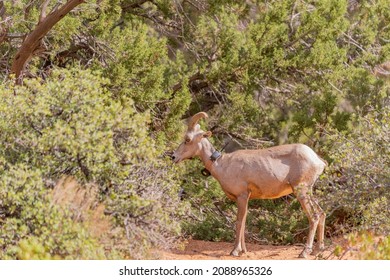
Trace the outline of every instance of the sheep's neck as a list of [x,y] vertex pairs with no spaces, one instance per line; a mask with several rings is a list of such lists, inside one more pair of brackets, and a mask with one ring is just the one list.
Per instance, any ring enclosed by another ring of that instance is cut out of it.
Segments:
[[213,175],[214,171],[214,168],[213,168],[216,163],[217,162],[213,162],[210,158],[214,151],[215,152],[216,151],[212,144],[206,139],[203,139],[202,142],[202,150],[200,156],[201,159],[206,169]]

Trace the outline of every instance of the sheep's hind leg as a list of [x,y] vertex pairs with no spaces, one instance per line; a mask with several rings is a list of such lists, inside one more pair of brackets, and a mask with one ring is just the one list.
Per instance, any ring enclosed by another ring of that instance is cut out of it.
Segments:
[[316,255],[324,250],[325,246],[324,245],[324,235],[325,225],[326,215],[322,208],[319,205],[317,201],[313,198],[312,197],[312,201],[314,205],[314,207],[319,215],[319,221],[317,231],[317,244],[314,249],[312,253],[312,255]]
[[299,256],[301,258],[307,258],[308,254],[312,253],[312,248],[314,240],[314,238],[319,222],[319,218],[313,206],[313,203],[309,194],[308,195],[308,190],[305,186],[301,186],[293,190],[304,211],[309,221],[309,232],[306,244],[304,249]]

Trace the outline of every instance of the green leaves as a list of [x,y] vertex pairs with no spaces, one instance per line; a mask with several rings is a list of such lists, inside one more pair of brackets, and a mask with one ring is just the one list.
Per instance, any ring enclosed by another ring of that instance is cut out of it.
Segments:
[[[17,88],[16,95],[10,97],[7,92],[3,92],[1,107],[2,114],[8,114],[9,120],[2,125],[3,153],[10,161],[25,162],[42,169],[46,176],[57,178],[62,174],[73,174],[81,180],[99,182],[103,186],[112,184],[114,180],[119,180],[125,176],[129,163],[155,156],[152,148],[152,144],[141,124],[147,122],[148,115],[135,115],[129,99],[123,98],[120,102],[110,98],[110,94],[103,88],[106,81],[100,78],[98,73],[94,74],[74,69],[72,70],[54,71],[52,77],[43,84],[38,80],[26,80],[25,86]],[[121,165],[124,161],[128,165]]]
[[97,259],[108,258],[109,254],[106,255],[101,246],[87,233],[81,224],[74,222],[69,214],[52,203],[50,199],[48,190],[45,188],[41,172],[32,169],[22,164],[12,166],[7,164],[0,167],[0,214],[0,259],[56,259],[60,258],[79,259]]
[[137,24],[134,28],[128,27],[121,29],[117,28],[110,35],[111,47],[115,53],[115,58],[103,72],[109,77],[112,82],[111,86],[115,95],[120,96],[131,97],[135,102],[136,106],[143,111],[154,108],[156,104],[170,96],[165,90],[165,75],[168,70],[167,51],[165,47],[166,41],[148,36],[148,32],[153,32],[146,26],[142,24]]
[[[179,199],[177,195],[178,185],[173,178],[174,172],[160,156],[160,148],[149,134],[148,125],[150,119],[148,113],[136,113],[131,99],[125,96],[117,99],[107,89],[108,81],[100,77],[100,73],[74,68],[70,69],[55,69],[45,81],[37,79],[25,79],[25,85],[15,88],[11,85],[5,85],[0,92],[0,115],[5,117],[0,124],[1,151],[5,164],[12,166],[24,165],[39,171],[35,175],[39,184],[36,191],[24,182],[19,182],[12,175],[3,177],[3,184],[8,186],[17,185],[10,189],[3,189],[4,195],[13,197],[8,204],[2,204],[7,211],[7,218],[18,216],[17,220],[6,219],[6,223],[19,227],[27,220],[31,221],[27,232],[21,237],[21,252],[13,252],[10,256],[46,258],[46,257],[79,258],[85,256],[75,254],[76,246],[68,248],[56,248],[57,239],[48,238],[43,244],[41,238],[61,231],[62,223],[70,230],[62,233],[65,239],[77,237],[77,242],[82,242],[82,236],[78,237],[79,226],[66,218],[59,218],[58,222],[50,224],[43,223],[45,217],[53,217],[47,219],[48,223],[52,223],[55,215],[62,215],[56,208],[46,206],[50,203],[47,197],[48,191],[43,185],[43,181],[55,182],[64,175],[71,175],[83,183],[97,183],[100,191],[97,196],[107,204],[108,211],[119,225],[127,232],[126,237],[130,240],[137,239],[140,243],[132,242],[132,258],[140,258],[146,256],[145,246],[162,246],[173,241],[180,228],[176,221]],[[96,246],[91,243],[85,246]],[[23,176],[19,179],[28,180]],[[48,213],[41,210],[46,209]]]
[[327,194],[322,198],[327,208],[331,211],[337,208],[342,209],[344,215],[348,217],[350,226],[359,229],[363,229],[372,230],[381,234],[388,234],[390,229],[388,225],[389,213],[388,211],[390,198],[388,190],[390,179],[389,163],[390,163],[389,153],[390,133],[388,124],[390,120],[388,108],[380,112],[376,111],[372,112],[355,123],[353,132],[346,135],[332,131],[327,132],[330,142],[329,146],[327,147],[329,159],[331,164],[326,176],[321,183],[321,189]]

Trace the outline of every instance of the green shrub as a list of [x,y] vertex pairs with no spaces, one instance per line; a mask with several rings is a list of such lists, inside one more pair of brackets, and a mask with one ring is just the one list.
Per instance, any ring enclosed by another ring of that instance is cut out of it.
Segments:
[[124,229],[129,242],[127,245],[131,258],[144,258],[155,257],[151,254],[150,249],[163,248],[172,248],[181,231],[180,222],[180,217],[184,217],[186,204],[180,202],[178,185],[173,170],[169,167],[167,162],[161,160],[154,163],[148,162],[141,163],[133,166],[125,182],[110,189],[108,193],[107,206],[107,212],[114,217],[118,224]]
[[130,99],[114,100],[104,86],[107,82],[99,74],[75,68],[71,70],[54,70],[51,76],[45,81],[38,79],[25,79],[25,86],[19,86],[14,88],[10,85],[1,91],[0,100],[0,107],[1,153],[6,160],[13,163],[23,162],[42,170],[45,177],[56,179],[65,174],[74,176],[84,182],[95,182],[104,187],[122,182],[131,168],[131,164],[136,162],[140,159],[149,158],[156,155],[151,142],[147,134],[146,124],[148,120],[148,114],[136,114]]
[[330,164],[319,185],[318,192],[326,211],[331,214],[330,220],[336,215],[343,216],[342,221],[345,231],[356,230],[372,230],[382,234],[390,234],[390,212],[390,194],[388,190],[390,179],[390,155],[389,151],[390,139],[390,110],[385,108],[379,112],[374,111],[366,116],[358,119],[353,131],[347,134],[334,132],[328,132],[329,141],[328,152]]
[[3,163],[0,170],[0,259],[100,259],[109,258],[110,254],[106,254],[105,250],[95,239],[91,237],[86,228],[80,223],[73,221],[70,214],[51,202],[47,189],[46,189],[40,172],[32,170],[24,165],[17,165],[13,166]]
[[[146,254],[148,248],[155,246],[166,246],[173,243],[180,230],[178,219],[182,210],[178,196],[178,186],[174,178],[175,171],[169,167],[162,156],[163,146],[159,146],[149,134],[149,113],[136,113],[132,100],[126,97],[116,98],[106,89],[108,81],[102,78],[99,73],[73,68],[72,70],[62,69],[54,69],[52,73],[46,80],[36,79],[24,79],[24,85],[15,87],[11,84],[0,85],[0,154],[9,166],[23,165],[40,172],[40,179],[47,189],[39,188],[43,195],[64,175],[73,176],[81,183],[96,183],[99,187],[98,198],[107,205],[107,213],[115,217],[116,225],[122,228],[128,238],[127,247],[127,255],[134,258],[140,258]],[[8,227],[15,227],[11,220],[7,220]],[[69,253],[71,257],[77,258],[82,255]],[[4,241],[7,247],[12,240],[11,238]],[[33,240],[26,240],[28,244],[38,244]],[[31,206],[36,199],[31,194]],[[65,251],[57,253],[61,256],[66,255]],[[31,209],[30,214],[39,210]]]
[[360,235],[357,239],[358,244],[357,245],[361,247],[358,251],[358,255],[360,259],[371,260],[390,260],[390,236],[380,237],[375,238],[372,234],[368,233]]
[[335,247],[334,253],[336,256],[341,258],[348,253],[353,255],[353,257],[365,260],[390,260],[390,236],[380,236],[376,235],[371,231],[363,231],[351,233],[346,236],[346,242],[343,247],[339,245]]

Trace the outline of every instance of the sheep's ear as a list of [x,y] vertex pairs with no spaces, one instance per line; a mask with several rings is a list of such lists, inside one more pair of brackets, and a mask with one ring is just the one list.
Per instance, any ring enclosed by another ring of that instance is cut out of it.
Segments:
[[206,131],[208,132],[204,132],[203,135],[204,138],[207,138],[212,136],[212,132],[210,131]]

